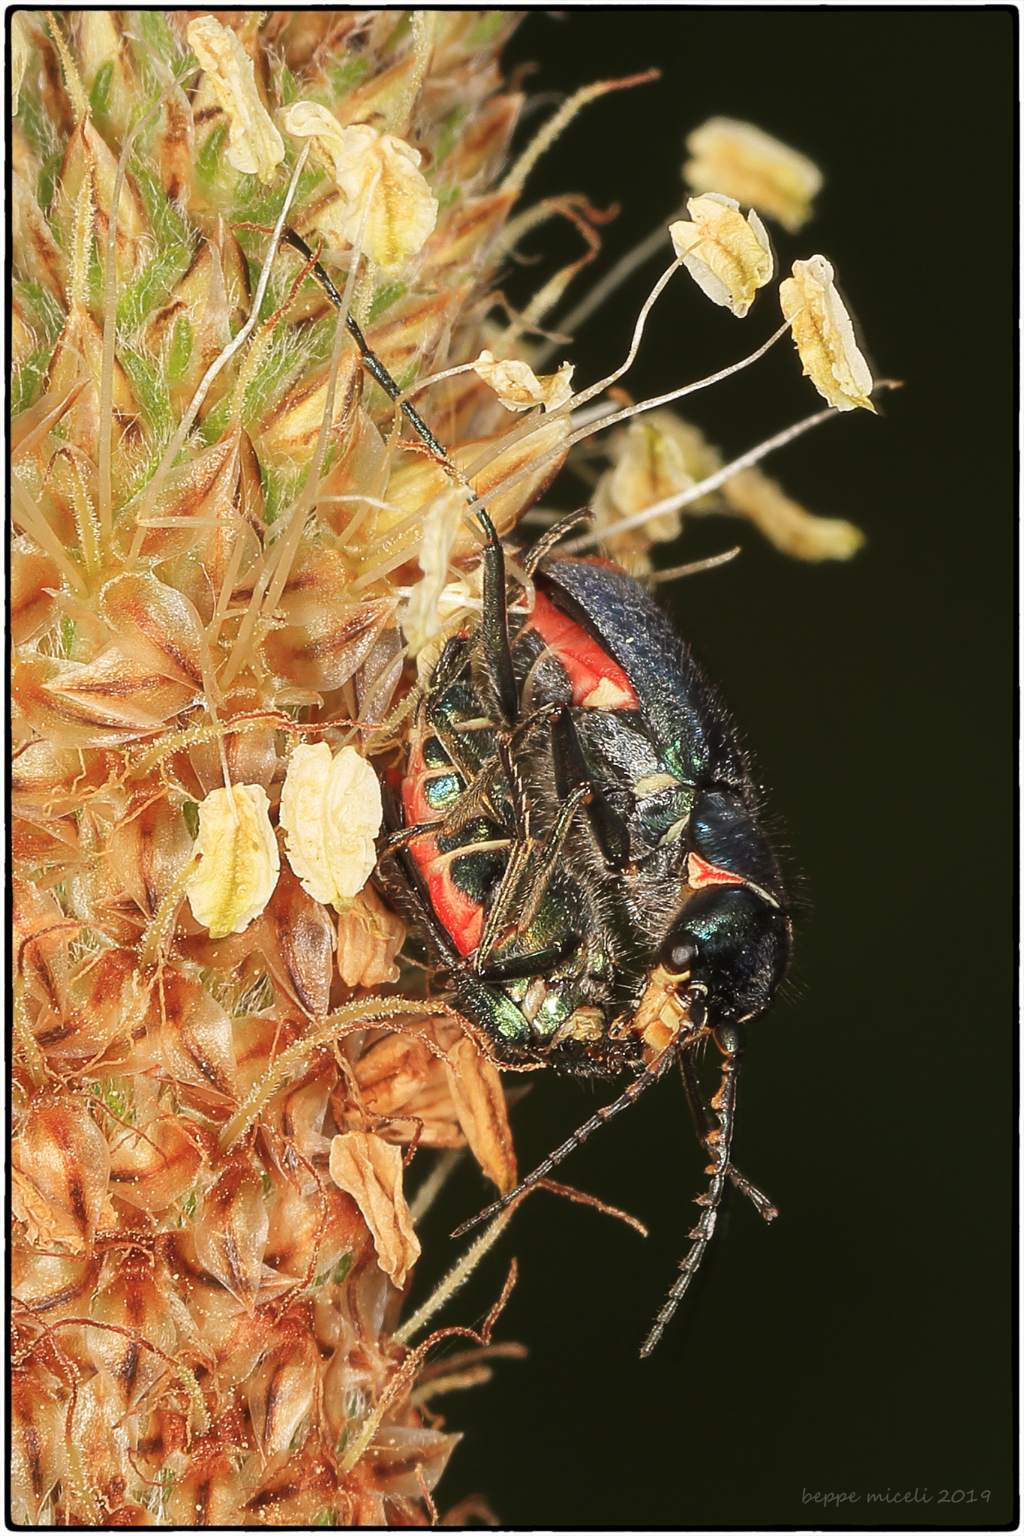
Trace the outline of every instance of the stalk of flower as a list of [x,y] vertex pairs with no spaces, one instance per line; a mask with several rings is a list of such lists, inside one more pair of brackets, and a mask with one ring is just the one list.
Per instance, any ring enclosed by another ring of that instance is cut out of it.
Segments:
[[[436,1241],[428,1206],[459,1154],[503,1194],[518,1173],[504,1093],[485,1035],[455,1014],[439,980],[414,961],[405,924],[373,882],[382,826],[381,781],[442,640],[480,607],[479,512],[507,535],[547,492],[568,455],[601,431],[612,433],[593,534],[641,571],[687,512],[737,511],[801,558],[853,552],[751,470],[754,458],[793,438],[776,434],[730,464],[665,407],[756,360],[788,330],[829,411],[870,404],[871,383],[824,257],[797,263],[779,293],[786,324],[742,361],[653,400],[612,408],[607,395],[635,362],[651,310],[683,265],[742,319],[774,275],[750,196],[725,179],[691,199],[690,223],[641,311],[626,359],[581,389],[569,358],[545,372],[529,336],[599,253],[599,216],[577,197],[558,201],[584,238],[585,255],[545,278],[522,314],[497,322],[499,262],[553,211],[529,205],[531,168],[578,112],[648,76],[585,86],[510,152],[523,99],[499,65],[511,12],[20,12],[12,20],[12,843],[14,863],[12,1501],[21,1524],[418,1524],[434,1515],[434,1492],[456,1442],[428,1356],[460,1323],[458,1289],[507,1227],[507,1213],[457,1257],[435,1293],[405,1304],[421,1249]],[[496,1314],[471,1346],[452,1386],[488,1379]],[[532,600],[527,580],[509,597],[517,613]]]

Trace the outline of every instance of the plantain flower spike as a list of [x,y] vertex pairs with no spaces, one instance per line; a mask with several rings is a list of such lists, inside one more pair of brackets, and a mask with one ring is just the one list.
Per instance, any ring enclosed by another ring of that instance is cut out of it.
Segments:
[[360,247],[385,274],[399,272],[421,249],[435,228],[439,206],[419,168],[420,153],[402,139],[362,123],[343,127],[334,115],[317,103],[301,100],[288,107],[281,118],[286,130],[295,137],[309,139],[331,169],[343,199],[339,208],[329,207],[322,225],[326,234]]
[[262,785],[242,784],[212,790],[199,804],[199,825],[195,848],[200,860],[186,887],[193,915],[215,939],[242,932],[265,908],[275,888],[279,872],[279,854],[276,838],[269,819],[269,801]]
[[779,295],[783,315],[790,323],[793,337],[805,374],[828,403],[840,412],[860,408],[874,412],[875,408],[869,397],[874,384],[870,369],[857,344],[852,321],[835,284],[833,267],[822,255],[815,255],[804,261],[793,262],[792,275],[780,284]]
[[725,117],[713,117],[691,133],[685,143],[692,158],[684,164],[683,177],[698,194],[718,189],[777,221],[790,232],[798,231],[812,215],[812,202],[823,184],[822,173],[810,159],[750,123]]
[[285,831],[288,861],[305,891],[314,899],[343,913],[366,883],[376,860],[374,841],[380,829],[383,814],[379,782],[371,765],[350,745],[333,755],[327,742],[298,746],[291,755],[281,795],[280,822]]
[[502,405],[510,411],[523,411],[540,404],[548,411],[556,410],[572,397],[573,364],[563,363],[556,373],[537,376],[525,362],[513,359],[498,361],[490,351],[483,350],[473,364],[473,370],[497,395]]
[[741,318],[747,314],[757,291],[771,280],[775,268],[769,237],[758,214],[752,209],[743,218],[738,201],[719,193],[711,192],[687,200],[690,219],[673,222],[669,231],[678,258],[708,298]]

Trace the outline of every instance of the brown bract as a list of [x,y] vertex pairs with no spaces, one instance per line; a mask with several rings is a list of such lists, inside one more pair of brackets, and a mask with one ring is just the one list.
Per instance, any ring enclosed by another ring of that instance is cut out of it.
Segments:
[[348,987],[370,989],[397,981],[400,969],[395,961],[405,939],[405,925],[384,903],[372,885],[367,885],[337,920],[337,969],[342,982]]
[[353,1131],[334,1136],[330,1151],[330,1174],[335,1183],[355,1200],[371,1234],[382,1270],[401,1288],[420,1254],[420,1244],[413,1228],[403,1189],[403,1161],[401,1151],[372,1133]]

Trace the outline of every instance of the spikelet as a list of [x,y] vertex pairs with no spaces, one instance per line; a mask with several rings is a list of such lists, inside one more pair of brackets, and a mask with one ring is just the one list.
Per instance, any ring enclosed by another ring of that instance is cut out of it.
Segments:
[[[409,1349],[399,1312],[422,1245],[429,1191],[461,1148],[502,1193],[518,1174],[500,1074],[405,953],[406,928],[369,880],[381,807],[377,786],[414,686],[447,629],[479,608],[479,541],[466,505],[480,497],[503,534],[537,503],[594,420],[585,411],[627,368],[574,395],[571,362],[547,373],[528,337],[599,248],[594,215],[582,198],[531,207],[529,169],[578,109],[645,76],[582,89],[509,155],[524,98],[502,78],[499,52],[516,19],[510,11],[194,11],[18,11],[12,26],[12,846],[14,850],[11,1495],[15,1521],[55,1525],[424,1525],[457,1436],[416,1391],[426,1348]],[[612,550],[639,571],[681,524],[672,497],[742,512],[793,553],[821,555],[812,524],[767,481],[726,482],[721,497],[698,494],[722,461],[667,415],[632,424],[646,403],[624,410],[594,507]],[[495,286],[510,249],[553,210],[568,214],[586,254],[544,279],[533,303],[507,326]],[[773,260],[756,222],[725,216],[730,187],[696,238],[737,314],[769,278]],[[444,446],[424,442],[397,406],[414,401]],[[366,367],[345,320],[355,321],[376,361]],[[303,240],[330,276],[333,299],[302,249]],[[729,286],[739,240],[750,269]],[[457,1288],[447,1280],[424,1317]]]

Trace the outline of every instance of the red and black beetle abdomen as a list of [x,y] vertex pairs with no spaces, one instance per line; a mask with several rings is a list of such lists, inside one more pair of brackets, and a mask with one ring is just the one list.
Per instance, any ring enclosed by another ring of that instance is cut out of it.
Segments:
[[482,630],[452,640],[440,656],[412,731],[401,789],[405,875],[425,916],[428,937],[450,968],[463,1006],[511,1058],[537,1057],[592,1070],[614,1070],[635,1047],[623,1025],[647,987],[659,954],[673,934],[689,932],[696,951],[691,978],[715,1018],[738,1018],[761,1010],[785,968],[791,934],[777,862],[757,822],[757,796],[728,713],[660,609],[638,582],[607,562],[550,558],[537,573],[533,612],[510,616],[508,640],[515,716],[495,720],[501,706]]

